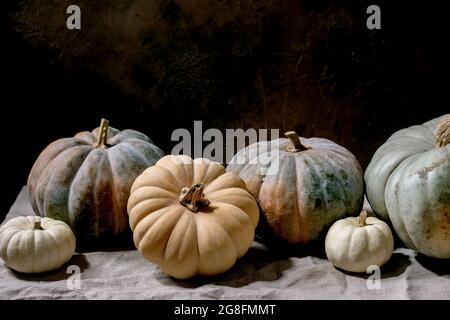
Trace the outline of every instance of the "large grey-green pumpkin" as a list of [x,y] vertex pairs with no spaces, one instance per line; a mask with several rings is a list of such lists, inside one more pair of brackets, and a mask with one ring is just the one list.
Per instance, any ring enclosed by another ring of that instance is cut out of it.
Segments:
[[118,244],[117,239],[125,239],[130,229],[128,223],[127,204],[132,184],[137,176],[163,156],[163,152],[145,135],[133,130],[126,130],[122,131],[109,127],[107,120],[103,120],[102,125],[91,132],[80,132],[73,137],[60,139],[50,144],[40,155],[33,166],[28,179],[28,186],[32,207],[37,215],[61,220],[70,225],[77,238],[77,246],[84,249],[94,248],[98,245],[104,245],[106,240],[110,243]]
[[394,133],[375,153],[365,172],[366,191],[369,202],[376,213],[386,220],[390,220],[397,233],[404,243],[410,248],[428,256],[440,258],[450,258],[450,115],[444,115],[420,125],[412,126]]
[[357,160],[351,152],[329,140],[320,138],[299,138],[295,132],[286,133],[289,139],[283,138],[255,143],[239,151],[228,165],[227,170],[237,173],[246,183],[249,191],[255,196],[259,203],[262,211],[262,223],[266,224],[270,236],[289,244],[307,244],[317,240],[325,229],[337,220],[349,216],[357,215],[362,206],[363,196],[363,175],[362,170]]

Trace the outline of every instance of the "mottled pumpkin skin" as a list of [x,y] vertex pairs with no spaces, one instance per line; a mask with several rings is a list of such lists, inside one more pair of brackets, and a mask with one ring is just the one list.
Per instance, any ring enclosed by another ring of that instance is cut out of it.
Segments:
[[[362,206],[363,196],[363,177],[362,170],[357,160],[351,152],[329,140],[318,138],[301,138],[301,143],[308,149],[297,152],[288,152],[284,149],[289,143],[288,139],[281,138],[270,142],[259,142],[239,151],[229,164],[227,170],[237,173],[246,183],[249,191],[257,198],[262,210],[263,220],[267,225],[272,235],[285,242],[292,244],[308,244],[319,238],[322,232],[335,221],[344,217],[357,215]],[[242,160],[247,155],[249,159],[244,164]],[[262,158],[266,165],[257,162]],[[277,152],[268,152],[264,150],[276,150]]]
[[148,137],[134,130],[126,130],[122,131],[112,128],[108,128],[107,148],[95,147],[99,128],[91,132],[80,132],[72,138],[63,138],[52,143],[40,154],[31,171],[28,180],[28,186],[32,207],[37,215],[61,220],[70,225],[77,238],[77,248],[92,248],[106,240],[120,237],[130,233],[128,223],[128,216],[126,207],[132,184],[137,176],[163,156],[163,152],[158,147],[154,146]]
[[439,148],[435,146],[435,131],[441,120],[450,115],[445,115],[420,125],[416,125],[396,132],[377,150],[365,172],[366,191],[369,202],[376,213],[385,220],[390,220],[395,230],[404,243],[410,248],[428,256],[440,258],[450,258],[450,145]]

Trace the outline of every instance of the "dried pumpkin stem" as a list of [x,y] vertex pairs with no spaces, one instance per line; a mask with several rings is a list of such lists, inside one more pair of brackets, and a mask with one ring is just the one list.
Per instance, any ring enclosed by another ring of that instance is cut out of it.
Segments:
[[34,223],[34,227],[33,230],[43,230],[43,228],[42,228],[40,220],[36,220]]
[[450,116],[444,118],[439,124],[436,130],[435,135],[436,147],[439,148],[444,147],[450,143]]
[[200,208],[208,206],[210,204],[209,200],[204,197],[203,191],[206,186],[202,183],[198,183],[193,185],[189,188],[186,187],[182,189],[179,199],[179,202],[190,210],[197,213]]
[[94,145],[98,148],[104,148],[108,147],[107,142],[107,136],[109,124],[109,121],[105,119],[102,119],[101,122],[98,133],[96,145]]
[[307,148],[301,144],[300,138],[296,132],[292,131],[289,131],[284,133],[284,135],[290,140],[290,144],[289,144],[283,149],[289,152],[298,152],[306,150]]
[[358,218],[358,225],[356,226],[361,227],[368,225],[366,223],[367,215],[368,215],[367,211],[363,210],[360,214]]

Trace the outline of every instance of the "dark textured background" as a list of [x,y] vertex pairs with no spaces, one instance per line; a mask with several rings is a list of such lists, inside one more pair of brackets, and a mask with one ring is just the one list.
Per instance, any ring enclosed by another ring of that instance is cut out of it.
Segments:
[[[39,152],[51,141],[97,126],[101,117],[109,118],[112,126],[122,129],[134,128],[147,134],[168,153],[174,144],[169,139],[174,128],[192,128],[194,120],[204,120],[204,128],[275,128],[298,131],[302,136],[318,136],[330,138],[350,149],[365,167],[378,146],[397,129],[424,121],[450,111],[447,100],[448,23],[445,16],[446,12],[439,1],[349,1],[299,0],[295,1],[245,0],[121,0],[101,1],[79,0],[3,0],[0,5],[0,83],[3,147],[3,187],[0,218],[4,216],[21,186],[26,183],[28,173]],[[82,10],[82,31],[68,31],[65,26],[67,4],[79,4]],[[382,30],[366,30],[367,6],[374,3],[380,5],[382,12]]]

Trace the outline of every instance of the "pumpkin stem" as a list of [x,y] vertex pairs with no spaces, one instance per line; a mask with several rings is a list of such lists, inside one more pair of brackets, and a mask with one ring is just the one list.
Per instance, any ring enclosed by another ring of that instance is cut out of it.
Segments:
[[179,202],[190,210],[197,213],[200,208],[208,206],[210,204],[209,200],[204,197],[203,191],[206,186],[202,183],[198,183],[193,185],[189,188],[186,187],[182,189],[179,199]]
[[33,230],[43,230],[42,225],[41,227],[41,222],[40,220],[36,220],[34,223],[34,227]]
[[368,225],[366,223],[367,215],[368,215],[367,211],[363,210],[360,214],[358,218],[358,225],[356,226],[361,227]]
[[439,123],[439,124],[436,130],[435,135],[436,146],[437,148],[444,147],[448,144],[450,143],[450,116],[449,116],[445,118]]
[[306,150],[307,148],[301,144],[300,138],[296,132],[292,131],[289,131],[284,133],[284,135],[290,140],[290,144],[284,147],[284,150],[290,152],[298,152]]
[[107,142],[107,136],[109,124],[109,121],[105,119],[102,118],[98,133],[97,140],[95,147],[100,148],[104,148],[108,147]]

